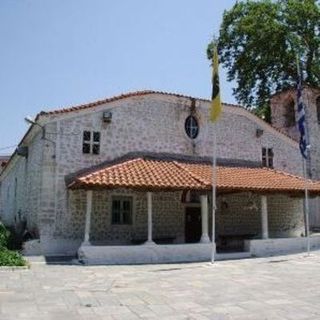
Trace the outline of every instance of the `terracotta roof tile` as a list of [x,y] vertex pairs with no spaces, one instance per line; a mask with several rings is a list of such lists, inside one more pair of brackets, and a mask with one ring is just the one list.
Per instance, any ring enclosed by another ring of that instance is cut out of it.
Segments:
[[[225,190],[240,190],[263,191],[269,192],[276,191],[290,192],[303,191],[305,187],[305,180],[301,177],[290,174],[282,171],[266,168],[218,167],[217,174],[217,187],[220,191]],[[183,164],[183,166],[196,175],[200,177],[207,183],[212,180],[212,169],[211,165]],[[320,192],[320,183],[307,180],[308,189],[312,192]]]
[[187,172],[183,169],[178,167],[174,161],[145,160],[141,158],[131,160],[89,173],[78,177],[68,186],[71,188],[97,188],[101,187],[106,188],[118,188],[122,187],[126,188],[145,189],[157,189],[174,190],[197,189],[203,190],[208,188],[208,186],[194,178]]
[[[207,163],[194,163],[137,158],[112,165],[77,176],[68,186],[72,189],[109,188],[127,188],[149,190],[186,190],[190,189],[199,190],[210,190],[212,178],[212,166]],[[219,192],[231,192],[249,191],[264,192],[303,193],[305,185],[305,179],[281,171],[265,168],[222,167],[217,168],[217,188]],[[307,182],[310,193],[316,194],[320,194],[320,183],[316,183],[308,180]]]
[[[95,101],[90,103],[58,109],[50,111],[42,111],[41,110],[40,115],[49,115],[65,113],[91,108],[107,103],[112,102],[131,97],[142,96],[153,94],[158,94],[172,96],[181,98],[194,99],[195,99],[203,101],[211,101],[209,100],[200,98],[196,98],[186,95],[184,95],[176,93],[171,93],[162,91],[148,90],[142,90],[140,91],[131,92],[123,94],[122,94],[108,98]],[[237,105],[225,104],[231,106],[235,106]],[[236,106],[239,107],[241,106]]]

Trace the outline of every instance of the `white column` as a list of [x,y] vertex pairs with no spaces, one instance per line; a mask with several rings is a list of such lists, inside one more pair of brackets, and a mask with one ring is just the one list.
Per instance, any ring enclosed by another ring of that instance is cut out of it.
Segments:
[[92,204],[92,198],[93,192],[92,190],[88,190],[87,192],[86,190],[86,215],[85,224],[85,228],[84,243],[83,241],[82,245],[90,245],[90,228],[91,222]]
[[155,244],[152,239],[152,230],[153,226],[152,221],[152,194],[151,192],[147,192],[147,201],[148,219],[148,240],[144,243],[147,245],[155,245]]
[[202,195],[200,196],[201,206],[201,213],[202,231],[202,235],[200,241],[202,243],[210,243],[210,240],[208,232],[208,196],[206,195]]
[[262,239],[267,239],[269,238],[268,227],[268,215],[267,200],[267,196],[263,195],[261,197],[261,219],[262,235]]

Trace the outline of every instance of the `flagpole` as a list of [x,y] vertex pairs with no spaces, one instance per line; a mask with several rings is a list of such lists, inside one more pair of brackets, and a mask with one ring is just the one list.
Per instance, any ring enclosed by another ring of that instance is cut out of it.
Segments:
[[310,255],[310,241],[309,222],[309,201],[307,181],[307,162],[305,158],[303,158],[303,168],[305,184],[305,195],[304,204],[305,220],[305,224],[307,243],[307,254]]
[[215,224],[216,204],[216,182],[217,178],[216,159],[217,159],[216,152],[217,146],[216,127],[216,123],[214,122],[212,123],[213,135],[213,146],[212,161],[213,165],[212,170],[212,244],[211,259],[211,263],[213,264],[215,260],[216,249],[215,238]]
[[[307,141],[305,148],[305,154],[301,152],[303,163],[304,188],[304,209],[305,231],[305,235],[307,239],[307,254],[310,255],[310,238],[309,215],[309,195],[307,178],[307,159],[309,155],[309,151],[310,145],[309,147],[308,142],[307,134],[308,135],[305,124],[304,132],[305,130],[304,135],[305,135],[304,139],[307,139],[306,142]],[[302,103],[302,108],[304,115],[303,115],[305,118],[305,110],[302,97],[302,80],[300,66],[300,58],[298,54],[296,57],[297,61],[297,65],[298,81],[299,81],[298,85],[298,110],[299,108],[299,104]],[[301,150],[301,145],[300,147],[300,152]],[[301,101],[299,101],[300,98]],[[300,119],[300,114],[299,117]]]
[[216,196],[217,174],[217,168],[216,164],[217,160],[217,131],[216,122],[220,115],[222,110],[221,105],[220,95],[219,74],[219,69],[218,52],[216,44],[214,47],[212,61],[213,72],[212,79],[212,99],[210,113],[210,119],[212,122],[213,147],[212,156],[212,238],[211,263],[213,264],[215,260],[216,253],[215,234],[215,226],[216,204]]

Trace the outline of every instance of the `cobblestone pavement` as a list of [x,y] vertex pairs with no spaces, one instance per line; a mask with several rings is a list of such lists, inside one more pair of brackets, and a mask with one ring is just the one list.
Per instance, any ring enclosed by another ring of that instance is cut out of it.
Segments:
[[33,263],[30,270],[0,270],[0,320],[23,319],[42,320],[53,319],[57,320],[90,319],[98,320],[107,319],[218,319],[253,320],[276,319],[320,319],[320,252],[316,252],[307,257],[303,255],[295,255],[270,258],[217,262],[213,265],[206,263],[138,266],[97,266],[93,267],[58,265],[48,265]]

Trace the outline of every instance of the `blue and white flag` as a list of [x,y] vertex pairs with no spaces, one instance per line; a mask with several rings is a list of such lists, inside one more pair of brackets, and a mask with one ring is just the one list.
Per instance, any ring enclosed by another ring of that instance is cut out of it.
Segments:
[[297,94],[298,114],[298,126],[300,133],[300,141],[299,145],[300,147],[300,151],[303,157],[303,158],[307,159],[308,153],[308,143],[306,127],[305,114],[305,110],[302,97],[302,86],[301,77],[299,76],[297,88]]

